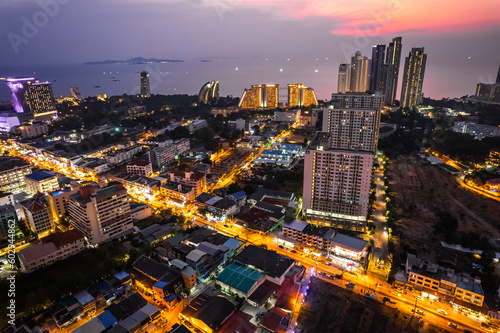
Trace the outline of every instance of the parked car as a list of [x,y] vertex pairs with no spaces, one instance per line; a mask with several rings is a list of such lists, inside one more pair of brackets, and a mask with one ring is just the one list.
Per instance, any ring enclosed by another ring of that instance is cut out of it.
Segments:
[[449,322],[448,321],[448,326],[455,329],[458,329],[458,326],[456,324]]
[[441,309],[437,309],[437,312],[444,315],[448,315],[448,314],[445,310]]
[[419,309],[416,310],[412,309],[412,312],[416,312],[415,313],[420,315],[423,316],[425,315],[425,312]]

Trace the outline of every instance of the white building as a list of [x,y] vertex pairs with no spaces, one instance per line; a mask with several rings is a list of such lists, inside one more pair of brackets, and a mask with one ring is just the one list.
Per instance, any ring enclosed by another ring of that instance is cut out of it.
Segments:
[[36,122],[32,124],[23,124],[17,127],[20,133],[22,138],[32,138],[36,137],[41,136],[44,134],[48,133],[48,129],[47,124],[39,122]]
[[199,119],[192,122],[188,125],[189,130],[191,134],[203,128],[208,126],[207,121],[203,119]]
[[455,122],[454,124],[453,131],[459,133],[468,134],[474,137],[475,139],[480,140],[486,137],[496,137],[500,136],[500,126],[491,126],[482,124],[478,124],[470,122]]
[[101,189],[97,189],[93,186],[89,186],[81,188],[78,193],[74,194],[69,197],[68,204],[69,218],[72,225],[77,229],[81,231],[91,244],[98,244],[109,239],[112,239],[124,234],[133,228],[130,206],[127,195],[127,191],[123,185],[115,183]]
[[31,174],[25,176],[26,183],[27,187],[27,192],[31,194],[36,194],[37,192],[46,193],[56,191],[60,188],[57,176],[53,173],[45,171],[38,171]]
[[30,273],[38,269],[77,254],[85,248],[84,239],[83,235],[77,229],[73,229],[65,232],[58,232],[44,237],[40,240],[41,244],[33,245],[19,252],[18,255],[21,267],[21,271],[24,273]]
[[140,146],[131,146],[126,148],[111,152],[108,156],[105,157],[106,163],[113,165],[114,165],[131,160],[134,156],[134,155],[139,153],[140,151],[141,153],[142,147]]
[[363,109],[380,110],[383,106],[383,95],[381,92],[371,93],[357,92],[359,93],[351,92],[342,93],[333,93],[331,103],[336,108]]
[[0,191],[10,192],[15,194],[21,192],[26,191],[26,186],[25,175],[28,175],[32,173],[30,164],[22,159],[17,157],[5,156],[0,156]]
[[127,173],[135,174],[140,176],[149,177],[152,173],[153,171],[151,162],[147,162],[143,160],[134,160],[127,165]]

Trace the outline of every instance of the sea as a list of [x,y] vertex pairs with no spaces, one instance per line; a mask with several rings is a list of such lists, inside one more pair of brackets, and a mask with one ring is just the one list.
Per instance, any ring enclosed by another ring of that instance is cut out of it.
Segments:
[[[151,93],[168,95],[177,94],[196,95],[204,84],[211,80],[219,81],[220,96],[229,96],[240,97],[245,88],[249,88],[253,84],[279,84],[279,101],[287,102],[287,84],[300,83],[315,90],[318,99],[329,99],[332,92],[336,91],[337,81],[338,61],[322,58],[303,60],[286,58],[280,59],[258,58],[210,58],[208,59],[192,59],[179,62],[141,64],[117,64],[97,65],[75,64],[12,66],[0,65],[0,78],[17,77],[33,77],[42,81],[48,81],[52,83],[54,97],[69,96],[70,87],[78,87],[83,97],[94,96],[100,94],[115,95],[139,93],[141,71],[148,70],[150,78]],[[0,101],[10,101],[10,90],[5,83],[0,82]]]

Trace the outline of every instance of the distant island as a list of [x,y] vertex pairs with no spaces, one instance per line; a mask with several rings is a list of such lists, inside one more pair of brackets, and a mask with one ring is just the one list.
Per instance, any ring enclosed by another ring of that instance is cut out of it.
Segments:
[[212,62],[212,60],[203,59],[201,60],[199,61],[201,62]]
[[142,57],[136,57],[126,60],[111,60],[99,61],[87,62],[83,64],[87,65],[118,64],[138,64],[159,63],[183,62],[185,62],[183,60],[161,59],[151,58],[147,59]]

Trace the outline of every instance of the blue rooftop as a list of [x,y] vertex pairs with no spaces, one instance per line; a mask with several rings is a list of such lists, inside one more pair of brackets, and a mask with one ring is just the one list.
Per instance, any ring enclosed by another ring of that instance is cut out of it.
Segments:
[[108,328],[115,324],[117,321],[115,317],[107,310],[97,316],[97,319],[102,323],[105,328]]
[[236,250],[240,245],[241,247],[242,242],[234,238],[230,238],[222,245],[227,247],[231,250]]
[[163,288],[169,284],[163,281],[159,281],[157,282],[152,286],[154,287],[161,288],[159,289]]
[[232,196],[237,200],[239,200],[245,197],[246,195],[247,194],[243,191],[238,191],[240,192],[237,192],[230,195]]
[[121,281],[122,280],[127,278],[131,275],[129,274],[124,271],[121,271],[117,273],[113,276],[116,278]]
[[97,288],[102,291],[103,290],[108,290],[109,288],[109,284],[105,281],[101,281],[96,284],[96,286]]
[[177,298],[177,295],[175,294],[170,294],[169,296],[165,297],[165,301],[167,302],[171,302]]
[[56,174],[45,171],[36,171],[38,172],[33,172],[32,174],[24,176],[31,179],[32,179],[36,181],[40,181],[56,176],[54,175]]

